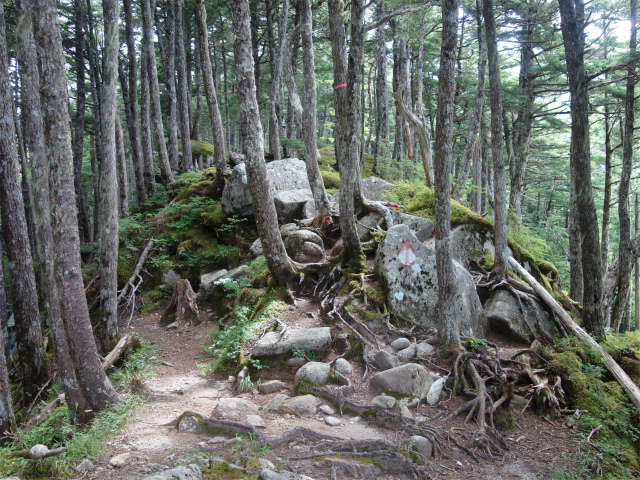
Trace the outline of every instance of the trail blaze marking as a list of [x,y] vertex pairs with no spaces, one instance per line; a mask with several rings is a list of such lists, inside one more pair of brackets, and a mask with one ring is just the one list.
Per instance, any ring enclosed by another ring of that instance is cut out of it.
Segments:
[[407,268],[416,258],[415,251],[409,238],[406,238],[401,246],[398,251],[398,258],[401,263]]

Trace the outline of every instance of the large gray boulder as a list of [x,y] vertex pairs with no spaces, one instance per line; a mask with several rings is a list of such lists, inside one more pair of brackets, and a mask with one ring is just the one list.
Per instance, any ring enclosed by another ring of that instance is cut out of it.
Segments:
[[362,180],[361,184],[363,193],[366,199],[376,201],[381,201],[384,194],[391,190],[394,186],[394,184],[385,180],[372,176]]
[[286,330],[285,334],[280,339],[280,334],[276,332],[269,332],[253,346],[252,353],[253,357],[266,356],[273,356],[285,354],[290,352],[294,346],[301,350],[306,350],[323,353],[329,350],[331,344],[331,331],[329,327],[318,327],[316,328],[290,329]]
[[213,292],[215,288],[215,282],[223,278],[227,275],[228,271],[226,269],[222,269],[215,272],[203,274],[200,280],[200,286],[198,296],[202,298],[206,298],[210,296]]
[[[395,225],[407,225],[411,231],[419,241],[424,242],[430,237],[434,230],[434,224],[430,219],[393,211],[393,207],[389,207],[391,211],[391,216]],[[366,215],[360,220],[357,226],[358,235],[362,238],[366,236],[370,231],[369,228],[375,228],[381,222],[382,218],[380,214],[373,212]]]
[[315,204],[311,190],[307,189],[290,190],[278,191],[274,194],[274,201],[277,213],[279,223],[287,223],[302,219],[313,217],[315,212]]
[[182,466],[156,473],[143,477],[143,480],[202,480],[202,474],[198,465],[194,464],[189,464],[191,465]]
[[[253,212],[252,200],[247,183],[246,166],[244,162],[234,168],[224,188],[221,200],[223,211],[228,215],[252,216]],[[298,159],[284,159],[271,162],[266,165],[268,179],[273,191],[279,191],[305,189],[310,189],[307,176],[305,163]]]
[[[438,294],[435,252],[419,241],[406,225],[397,225],[389,229],[383,242],[376,253],[376,270],[385,288],[387,304],[391,310],[426,328],[436,330],[438,326]],[[463,336],[484,337],[486,323],[482,306],[478,297],[472,277],[459,263],[454,261],[454,313],[460,324],[460,331]]]
[[287,253],[292,260],[301,263],[314,263],[324,261],[324,248],[322,238],[317,234],[309,230],[302,229],[288,233],[284,239],[284,243]]
[[528,343],[532,342],[541,332],[541,328],[553,336],[558,336],[559,333],[553,320],[549,313],[537,299],[522,300],[525,315],[523,316],[518,300],[510,292],[503,290],[497,290],[493,296],[486,301],[484,308],[486,317],[492,331],[501,333],[517,341]]
[[391,369],[402,365],[398,358],[394,355],[384,350],[379,350],[375,355],[373,360],[375,365],[379,370],[383,371]]
[[296,372],[295,379],[296,382],[303,381],[320,386],[326,385],[329,380],[330,368],[330,364],[319,362],[309,362],[304,365]]
[[370,383],[370,387],[374,393],[392,392],[396,394],[422,398],[426,396],[432,384],[441,377],[431,372],[421,365],[410,363],[378,373],[371,378]]
[[247,415],[254,415],[258,413],[259,407],[252,402],[239,398],[220,398],[211,415],[213,417],[228,420],[240,421],[245,419]]
[[299,416],[310,416],[316,414],[318,408],[322,403],[322,401],[313,395],[307,394],[308,395],[298,396],[287,399],[279,410],[282,413],[287,413]]

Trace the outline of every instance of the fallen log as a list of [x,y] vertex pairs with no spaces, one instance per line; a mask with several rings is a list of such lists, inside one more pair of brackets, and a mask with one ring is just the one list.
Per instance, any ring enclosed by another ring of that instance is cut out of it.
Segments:
[[566,311],[560,306],[548,291],[533,278],[513,257],[509,257],[509,264],[517,273],[519,277],[525,280],[535,291],[538,295],[556,314],[565,327],[568,333],[590,345],[602,360],[608,370],[616,380],[628,393],[631,400],[636,407],[640,408],[640,389],[626,373],[604,349],[568,315]]
[[106,357],[102,359],[102,365],[104,370],[106,370],[115,363],[116,360],[129,349],[134,348],[134,349],[140,346],[140,342],[138,337],[134,332],[130,332],[120,339],[118,343],[110,353]]
[[41,444],[37,444],[29,450],[24,449],[9,453],[8,456],[10,458],[22,458],[34,460],[38,460],[55,456],[59,455],[67,451],[66,447],[61,447],[54,449],[50,450],[47,446]]

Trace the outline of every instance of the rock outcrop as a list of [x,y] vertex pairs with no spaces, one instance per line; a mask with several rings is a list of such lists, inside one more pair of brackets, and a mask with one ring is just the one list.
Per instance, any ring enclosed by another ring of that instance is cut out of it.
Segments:
[[[376,254],[376,270],[384,285],[387,303],[391,310],[404,316],[412,322],[436,331],[438,322],[438,294],[435,252],[419,241],[406,225],[397,225],[389,229]],[[472,277],[459,263],[454,261],[454,279],[456,287],[455,298],[455,313],[460,323],[460,331],[463,336],[484,337],[486,323],[482,306],[478,297]]]

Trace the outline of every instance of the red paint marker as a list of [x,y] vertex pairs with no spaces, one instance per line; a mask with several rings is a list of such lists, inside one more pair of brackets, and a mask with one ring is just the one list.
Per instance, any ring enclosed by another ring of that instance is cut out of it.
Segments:
[[344,84],[341,84],[335,87],[335,89],[340,89],[338,88],[346,87],[347,85],[347,83],[342,83]]

